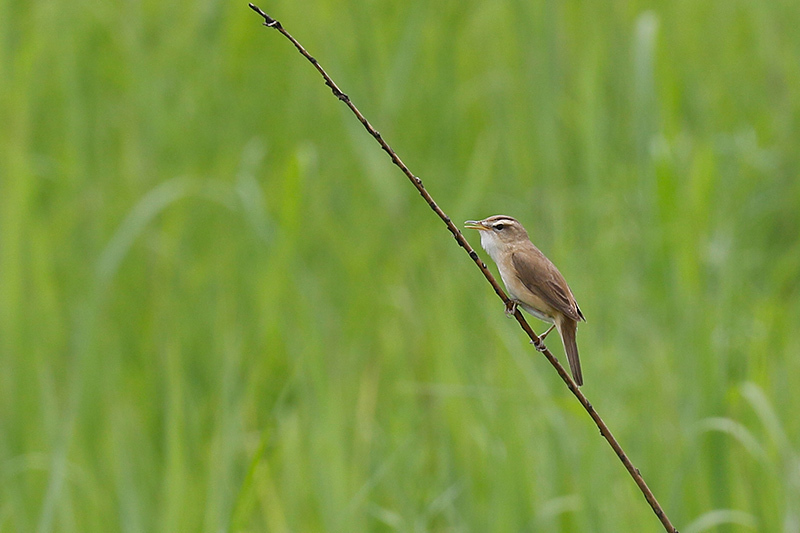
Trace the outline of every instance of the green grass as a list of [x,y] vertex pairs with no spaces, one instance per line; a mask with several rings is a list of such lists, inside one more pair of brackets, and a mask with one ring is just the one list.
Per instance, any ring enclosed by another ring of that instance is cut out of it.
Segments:
[[[656,532],[661,526],[617,459],[544,359],[531,348],[480,274],[396,168],[299,55],[241,2],[0,2],[0,531],[271,531]],[[588,319],[578,334],[588,394],[681,532],[800,531],[800,285],[800,8],[795,1],[471,2],[278,2],[260,5],[279,20],[317,57],[456,221],[503,213],[516,216],[567,277]]]

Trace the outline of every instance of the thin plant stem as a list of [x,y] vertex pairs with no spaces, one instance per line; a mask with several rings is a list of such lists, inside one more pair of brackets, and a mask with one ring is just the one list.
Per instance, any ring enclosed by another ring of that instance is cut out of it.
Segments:
[[[250,2],[249,7],[263,17],[265,26],[275,29],[288,39],[303,56],[315,67],[335,96],[347,105],[368,132],[389,156],[394,164],[401,170],[434,212],[439,216],[460,246],[465,250],[481,271],[500,299],[508,306],[512,303],[487,266],[468,242],[459,229],[433,199],[418,176],[414,175],[396,153],[353,103],[348,95],[344,93],[310,53],[290,34],[285,30],[279,21],[266,14],[258,7]],[[645,498],[668,533],[678,533],[645,481],[640,472],[633,464],[604,421],[565,369],[534,332],[518,308],[513,315],[539,351],[543,354],[598,427],[599,431],[615,452],[643,494]]]

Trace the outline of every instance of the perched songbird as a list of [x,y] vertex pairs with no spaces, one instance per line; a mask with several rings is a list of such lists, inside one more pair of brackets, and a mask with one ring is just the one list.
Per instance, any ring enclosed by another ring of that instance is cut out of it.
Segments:
[[580,386],[583,382],[576,340],[577,323],[585,319],[566,281],[554,264],[531,242],[525,229],[517,220],[509,216],[495,215],[480,221],[466,221],[466,228],[480,230],[481,245],[496,263],[509,296],[513,302],[505,312],[512,315],[518,305],[537,318],[553,325],[540,337],[542,341],[555,326],[560,334],[574,380]]

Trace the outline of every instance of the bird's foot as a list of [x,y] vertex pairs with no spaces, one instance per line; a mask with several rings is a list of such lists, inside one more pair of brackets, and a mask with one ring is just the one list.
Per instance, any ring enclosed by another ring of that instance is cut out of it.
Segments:
[[547,349],[544,343],[543,341],[542,343],[542,338],[539,338],[537,343],[532,340],[531,339],[530,344],[534,345],[534,347],[537,351],[542,352],[543,352]]
[[510,318],[514,315],[515,315],[517,308],[518,305],[516,301],[510,300],[509,300],[505,307],[505,313],[508,318]]
[[551,325],[549,329],[542,334],[542,335],[538,337],[538,342],[530,341],[538,351],[543,352],[547,349],[543,342],[549,333],[554,329],[555,325]]

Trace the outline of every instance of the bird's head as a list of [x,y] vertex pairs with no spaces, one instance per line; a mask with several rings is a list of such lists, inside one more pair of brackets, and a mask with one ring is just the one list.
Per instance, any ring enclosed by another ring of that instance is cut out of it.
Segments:
[[503,252],[514,245],[528,240],[528,235],[525,229],[517,220],[512,217],[503,215],[495,215],[479,221],[466,221],[465,227],[469,229],[477,229],[480,233],[482,246],[495,260],[495,254]]

